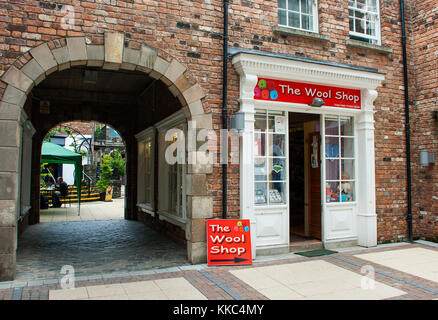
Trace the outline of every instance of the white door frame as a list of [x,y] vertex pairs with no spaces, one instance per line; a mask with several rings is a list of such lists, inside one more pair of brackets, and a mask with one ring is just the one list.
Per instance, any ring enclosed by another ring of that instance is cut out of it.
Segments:
[[[356,165],[359,169],[356,175],[357,179],[356,192],[358,200],[352,214],[352,218],[357,227],[354,235],[358,245],[369,247],[377,245],[377,223],[375,199],[374,116],[373,103],[377,96],[376,89],[385,78],[381,73],[354,69],[343,66],[337,66],[248,53],[238,53],[233,57],[232,62],[240,77],[240,112],[244,118],[244,130],[241,141],[240,150],[240,200],[241,218],[251,219],[253,252],[264,247],[263,241],[257,235],[257,229],[263,226],[257,226],[254,205],[254,149],[253,145],[254,117],[255,109],[274,109],[279,111],[313,113],[324,115],[333,114],[337,115],[354,116],[357,148]],[[329,107],[316,108],[301,104],[254,100],[254,90],[259,77],[310,83],[348,88],[361,89],[362,106],[360,110],[345,109]],[[322,230],[324,243],[335,242],[347,238],[325,239],[330,231],[336,230],[337,224],[342,224],[342,221],[333,221],[333,230]],[[325,227],[329,225],[325,211],[322,216],[322,222]],[[279,243],[271,247],[287,247],[290,243]],[[340,219],[345,216],[345,212],[339,215]]]

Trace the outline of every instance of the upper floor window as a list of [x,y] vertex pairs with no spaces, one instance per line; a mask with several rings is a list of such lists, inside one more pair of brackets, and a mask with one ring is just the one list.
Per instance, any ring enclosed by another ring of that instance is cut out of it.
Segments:
[[300,30],[315,32],[317,32],[317,27],[318,23],[317,16],[317,0],[278,0],[278,9],[279,25],[289,27]]
[[349,15],[350,37],[352,39],[358,40],[366,42],[373,44],[380,44],[380,32],[379,5],[378,0],[349,0],[348,3]]

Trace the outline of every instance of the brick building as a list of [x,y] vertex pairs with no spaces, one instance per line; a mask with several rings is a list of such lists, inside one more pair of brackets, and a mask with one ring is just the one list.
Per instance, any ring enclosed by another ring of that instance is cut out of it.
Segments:
[[[228,118],[233,117],[241,133],[239,154],[240,164],[227,164],[226,216],[251,219],[254,253],[289,251],[290,241],[300,237],[318,238],[328,247],[356,244],[371,247],[380,242],[408,239],[408,199],[412,199],[413,237],[438,238],[436,165],[420,166],[419,151],[436,152],[437,136],[436,104],[438,91],[436,1],[405,0],[411,131],[411,193],[408,192],[406,135],[405,90],[400,1],[376,0],[337,1],[333,0],[291,0],[253,1],[235,0],[229,2],[226,103]],[[155,224],[187,245],[188,259],[194,263],[206,260],[205,219],[223,216],[223,164],[203,161],[208,154],[198,151],[186,153],[196,162],[179,166],[166,163],[163,157],[169,141],[191,131],[191,121],[196,121],[196,129],[212,129],[218,137],[223,124],[224,2],[215,0],[159,1],[139,0],[29,1],[1,0],[0,5],[0,239],[0,279],[12,279],[14,274],[17,229],[39,222],[39,164],[41,143],[45,134],[58,123],[78,120],[108,123],[120,133],[126,143],[127,173],[125,218]],[[170,137],[165,135],[173,128],[179,128]]]

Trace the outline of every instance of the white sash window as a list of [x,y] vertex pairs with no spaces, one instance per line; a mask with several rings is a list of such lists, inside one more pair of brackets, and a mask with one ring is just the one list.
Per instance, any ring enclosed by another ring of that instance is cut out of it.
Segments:
[[318,32],[318,23],[317,4],[317,0],[278,0],[278,25],[288,27],[295,29],[306,31],[314,32]]
[[349,0],[348,3],[349,15],[350,37],[352,39],[358,40],[374,44],[380,45],[380,28],[379,5],[378,0]]

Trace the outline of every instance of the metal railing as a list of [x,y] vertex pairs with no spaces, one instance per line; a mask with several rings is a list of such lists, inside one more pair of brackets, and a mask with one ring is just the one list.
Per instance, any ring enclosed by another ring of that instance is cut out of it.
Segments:
[[[87,181],[88,197],[90,197],[91,191],[91,186],[93,181],[94,180],[83,171],[82,173],[83,175],[82,179],[86,179]],[[82,189],[81,187],[81,191],[82,193]]]

